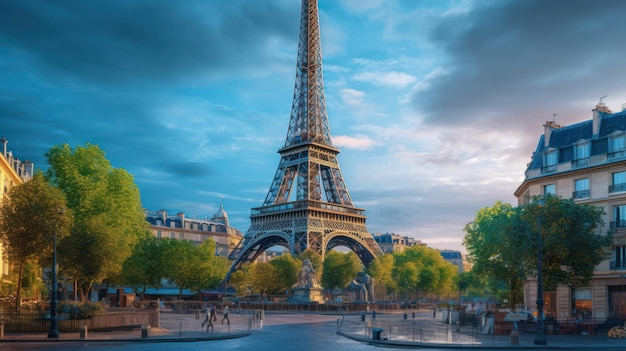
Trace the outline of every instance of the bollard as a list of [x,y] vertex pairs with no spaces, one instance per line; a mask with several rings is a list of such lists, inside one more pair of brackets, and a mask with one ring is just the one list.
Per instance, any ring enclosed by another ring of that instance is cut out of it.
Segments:
[[416,318],[416,313],[414,312],[412,312],[412,318]]
[[361,321],[365,321],[365,315],[363,312],[361,315]]
[[407,318],[407,313],[404,313],[403,315],[403,319],[406,320]]
[[376,317],[376,311],[374,311],[376,310],[372,311],[372,318],[375,319]]
[[87,339],[88,335],[88,328],[85,324],[84,326],[80,327],[79,332],[79,338],[82,339]]
[[519,343],[519,334],[517,330],[512,330],[511,333],[511,344],[514,345],[518,345]]
[[148,336],[148,332],[149,326],[145,325],[142,325],[141,330],[141,337],[143,338],[147,338]]
[[373,340],[381,340],[381,334],[383,331],[383,329],[379,328],[372,328],[372,336]]

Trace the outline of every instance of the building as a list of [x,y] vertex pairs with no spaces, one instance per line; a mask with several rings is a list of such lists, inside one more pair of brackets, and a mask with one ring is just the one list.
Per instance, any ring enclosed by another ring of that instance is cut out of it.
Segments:
[[373,236],[376,242],[385,254],[397,252],[402,252],[405,248],[415,246],[427,246],[420,241],[410,237],[406,236],[401,236],[394,233],[388,233],[382,234],[378,233]]
[[230,226],[227,212],[224,209],[223,204],[220,204],[220,208],[211,219],[204,219],[190,218],[186,217],[184,213],[180,212],[175,215],[170,215],[164,210],[154,212],[146,211],[146,219],[150,225],[149,229],[156,238],[169,238],[183,240],[189,240],[198,244],[210,238],[217,243],[216,255],[227,257],[243,238],[243,233],[237,229]]
[[458,267],[458,272],[460,273],[464,272],[468,270],[466,256],[459,251],[451,250],[440,250],[440,253],[443,258],[450,263]]
[[[598,206],[604,209],[605,213],[603,219],[613,231],[613,246],[610,250],[610,258],[604,261],[595,268],[593,280],[589,286],[578,288],[559,286],[556,291],[544,293],[545,311],[560,320],[573,319],[582,313],[584,318],[592,318],[600,320],[610,317],[626,318],[626,104],[622,105],[622,112],[613,113],[601,100],[592,112],[592,119],[564,127],[552,121],[545,124],[544,134],[540,136],[538,144],[525,173],[525,179],[515,192],[519,205],[528,204],[533,195],[555,194],[563,198],[573,198],[575,203]],[[537,299],[536,278],[530,277],[524,287],[525,304],[532,307]],[[608,228],[599,228],[596,234],[603,235]]]
[[[0,140],[0,149],[1,153],[0,162],[0,203],[8,198],[10,192],[13,187],[20,185],[28,181],[32,178],[34,171],[34,163],[27,161],[21,161],[13,155],[12,151],[8,151],[8,141],[3,136]],[[0,263],[0,271],[4,280],[10,274],[10,263],[4,259],[4,249],[0,242],[0,252],[1,256]]]

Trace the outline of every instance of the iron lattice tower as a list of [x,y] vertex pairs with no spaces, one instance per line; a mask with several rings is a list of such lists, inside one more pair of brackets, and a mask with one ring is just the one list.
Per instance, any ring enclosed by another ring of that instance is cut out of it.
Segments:
[[324,256],[325,252],[337,246],[346,246],[356,253],[366,266],[382,252],[365,225],[365,211],[354,206],[343,179],[337,159],[339,150],[332,145],[325,100],[322,70],[322,58],[317,0],[302,0],[302,4],[295,87],[290,120],[285,145],[277,152],[282,156],[263,206],[252,209],[250,227],[240,243],[230,256],[234,261],[231,272],[239,268],[244,263],[253,261],[263,252],[273,246],[280,245],[290,250],[293,255],[310,248]]

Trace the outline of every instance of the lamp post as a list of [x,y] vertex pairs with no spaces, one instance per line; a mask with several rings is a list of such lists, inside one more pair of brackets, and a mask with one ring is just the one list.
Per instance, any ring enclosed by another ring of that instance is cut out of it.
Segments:
[[[52,277],[52,281],[50,309],[50,318],[51,318],[49,331],[48,338],[59,338],[58,323],[56,312],[57,306],[57,274],[56,270],[57,260],[57,224],[55,223],[54,237],[53,244],[53,250]],[[59,206],[57,209],[59,215],[63,214],[65,211],[64,207]]]
[[534,340],[534,344],[539,345],[547,345],[547,340],[545,336],[543,313],[544,302],[543,298],[542,269],[542,259],[541,244],[542,240],[541,235],[541,218],[538,217],[537,222],[537,232],[538,230],[537,239],[538,246],[537,249],[537,302],[537,325],[536,336]]

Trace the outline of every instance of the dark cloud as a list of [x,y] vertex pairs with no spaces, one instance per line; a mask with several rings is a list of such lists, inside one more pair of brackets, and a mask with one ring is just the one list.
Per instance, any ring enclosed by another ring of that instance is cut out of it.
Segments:
[[204,177],[211,175],[214,173],[207,163],[203,162],[165,162],[160,164],[158,163],[155,165],[160,169],[175,176],[184,178],[191,177],[193,178]]
[[[584,100],[596,102],[603,95],[624,91],[620,77],[626,75],[623,44],[626,40],[622,17],[626,10],[626,1],[589,1],[583,0],[561,1],[521,0],[511,1],[474,2],[475,7],[469,12],[445,17],[431,29],[431,39],[448,56],[448,61],[442,65],[448,74],[432,80],[429,90],[414,95],[415,106],[426,111],[427,123],[446,124],[470,120],[488,122],[506,119],[518,126],[531,118],[536,118],[543,123],[548,113],[560,111],[573,112],[572,105]],[[501,127],[511,128],[509,124]]]
[[198,74],[216,74],[221,71],[235,69],[252,69],[273,58],[273,53],[266,49],[267,42],[277,38],[296,42],[297,22],[282,19],[297,16],[298,5],[271,1],[186,1],[183,6],[170,1],[49,1],[39,0],[29,1],[9,0],[0,3],[0,39],[7,50],[13,50],[13,54],[19,53],[42,64],[41,72],[68,75],[82,80],[111,83],[163,80]]

